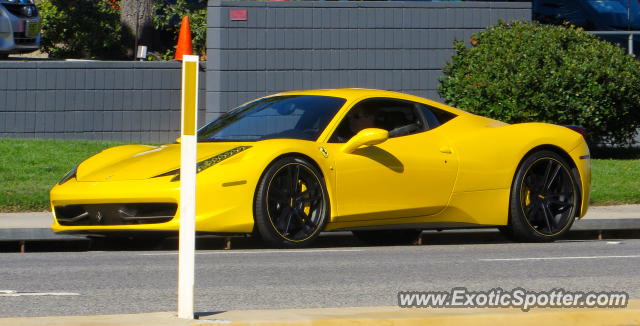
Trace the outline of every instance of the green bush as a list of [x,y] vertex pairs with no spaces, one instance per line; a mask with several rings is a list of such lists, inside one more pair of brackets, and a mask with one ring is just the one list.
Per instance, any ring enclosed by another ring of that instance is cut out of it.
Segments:
[[462,41],[455,41],[456,52],[446,65],[439,89],[441,96],[450,104],[475,113],[511,123],[538,121],[559,124],[571,124],[584,126],[594,141],[620,143],[630,143],[640,124],[640,63],[615,44],[604,41],[573,26],[549,26],[526,22],[501,23],[475,34],[471,38],[472,47],[466,47]]
[[[169,3],[165,1],[161,1],[154,6],[155,15],[153,17],[154,24],[156,29],[164,31],[169,34],[169,38],[174,40],[173,45],[177,42],[182,17],[188,16],[190,21],[190,25],[192,36],[194,54],[201,55],[206,55],[206,37],[207,15],[207,0],[188,1],[186,0],[176,0],[175,3]],[[172,57],[175,47],[171,47],[168,51],[165,57]]]
[[124,53],[121,30],[119,0],[42,0],[38,3],[42,19],[42,51],[48,53],[51,58],[115,59],[122,57]]

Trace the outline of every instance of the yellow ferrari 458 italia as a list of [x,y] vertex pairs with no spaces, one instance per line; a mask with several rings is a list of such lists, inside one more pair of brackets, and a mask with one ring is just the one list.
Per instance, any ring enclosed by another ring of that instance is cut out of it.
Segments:
[[[273,246],[296,247],[308,245],[323,231],[349,230],[365,241],[379,242],[415,238],[423,229],[498,227],[506,236],[519,241],[552,241],[567,233],[575,218],[583,217],[588,208],[590,185],[590,154],[582,134],[566,127],[542,123],[508,124],[476,115],[423,98],[389,91],[358,89],[335,89],[284,92],[255,100],[238,107],[198,130],[198,141],[196,230],[205,234],[255,234]],[[179,230],[180,146],[178,142],[160,146],[126,145],[107,149],[83,161],[52,188],[50,195],[54,221],[52,228],[55,232],[108,235],[133,232],[174,231]]]

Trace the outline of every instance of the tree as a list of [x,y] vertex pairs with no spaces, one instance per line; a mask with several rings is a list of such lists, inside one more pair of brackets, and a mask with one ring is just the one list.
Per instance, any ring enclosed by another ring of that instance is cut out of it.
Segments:
[[[175,0],[175,2],[159,1],[155,8],[155,14],[153,18],[156,28],[161,31],[165,32],[174,45],[176,43],[181,24],[181,19],[186,16],[189,17],[192,35],[194,53],[202,56],[206,56],[207,11],[207,0]],[[171,46],[166,53],[165,56],[173,53],[174,48]]]
[[128,49],[127,53],[130,57],[134,55],[138,45],[145,45],[152,49],[157,48],[157,38],[152,19],[154,5],[158,0],[121,0],[120,6],[121,8],[121,20],[123,27],[125,45]]
[[48,53],[51,58],[113,59],[121,59],[123,53],[121,35],[121,25],[119,19],[120,14],[118,4],[120,0],[40,0],[38,4],[42,21],[42,51]]
[[572,26],[551,26],[525,22],[499,23],[473,35],[471,39],[472,47],[466,47],[463,42],[456,42],[456,53],[445,67],[439,91],[447,103],[478,114],[513,123],[536,121],[567,125],[582,125],[594,141],[623,144],[632,142],[640,124],[640,62],[615,45]]

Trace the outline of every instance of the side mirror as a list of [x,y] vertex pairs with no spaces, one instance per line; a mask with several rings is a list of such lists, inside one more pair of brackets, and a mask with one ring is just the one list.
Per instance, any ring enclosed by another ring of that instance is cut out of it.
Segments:
[[355,135],[341,148],[341,151],[345,153],[352,153],[358,148],[362,146],[370,146],[379,144],[385,142],[389,137],[388,131],[382,129],[374,128],[368,128],[362,130]]
[[176,138],[175,143],[180,144],[181,142],[181,137],[177,137],[179,138]]

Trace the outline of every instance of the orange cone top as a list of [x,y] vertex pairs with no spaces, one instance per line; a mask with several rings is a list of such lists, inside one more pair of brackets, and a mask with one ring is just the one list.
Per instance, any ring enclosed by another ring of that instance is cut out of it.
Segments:
[[178,42],[175,55],[174,60],[182,60],[184,55],[191,55],[193,54],[191,34],[190,26],[188,17],[184,16],[182,20],[181,27],[179,33]]

